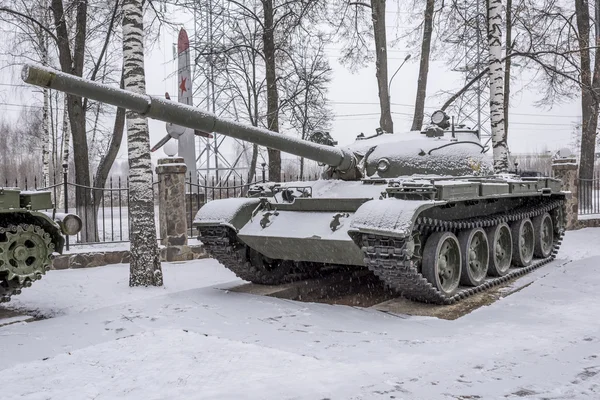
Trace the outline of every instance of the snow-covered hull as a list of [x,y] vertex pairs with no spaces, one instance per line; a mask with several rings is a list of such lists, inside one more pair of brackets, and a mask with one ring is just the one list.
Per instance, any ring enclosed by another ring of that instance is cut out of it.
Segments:
[[199,211],[194,221],[209,252],[242,278],[257,283],[277,283],[312,276],[324,267],[339,266],[367,267],[389,286],[414,299],[429,302],[444,303],[453,302],[484,287],[499,283],[518,273],[523,273],[542,265],[552,259],[558,248],[563,231],[563,202],[565,194],[561,192],[558,182],[550,179],[535,179],[521,180],[515,176],[480,178],[409,178],[366,180],[362,182],[345,182],[337,180],[295,183],[270,188],[275,196],[210,202]]

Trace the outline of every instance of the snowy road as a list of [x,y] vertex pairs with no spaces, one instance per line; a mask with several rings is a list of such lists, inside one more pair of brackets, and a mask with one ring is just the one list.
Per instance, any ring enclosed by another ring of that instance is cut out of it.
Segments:
[[572,263],[555,262],[535,272],[533,284],[516,293],[454,321],[423,317],[398,317],[367,309],[288,301],[214,289],[238,285],[240,281],[213,260],[164,265],[166,289],[128,289],[126,265],[80,270],[53,271],[9,305],[35,310],[55,318],[0,327],[0,366],[3,383],[0,398],[47,399],[159,399],[182,398],[215,399],[431,399],[600,399],[600,245],[600,228],[568,233],[558,258]]

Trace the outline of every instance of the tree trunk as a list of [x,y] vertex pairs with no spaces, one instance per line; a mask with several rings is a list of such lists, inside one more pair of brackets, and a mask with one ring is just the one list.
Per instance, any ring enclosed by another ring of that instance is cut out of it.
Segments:
[[[96,173],[93,186],[96,188],[104,188],[110,171],[119,151],[122,141],[125,122],[125,109],[118,107],[115,119],[113,130],[107,152],[100,160]],[[97,213],[102,201],[103,191],[101,190],[94,190],[94,202],[96,213]],[[122,70],[120,83],[120,87],[124,89],[124,76]]]
[[50,96],[49,89],[45,88],[43,90],[43,110],[42,125],[43,123],[42,132],[43,136],[42,141],[42,187],[49,187],[50,161],[50,154],[49,150],[50,144],[50,136],[49,127],[50,123],[49,118],[49,98]]
[[[43,100],[42,133],[42,187],[49,187],[49,169],[50,159],[49,155],[50,139],[50,134],[49,130],[50,124],[50,90],[47,88],[43,88]],[[40,40],[41,60],[43,66],[48,66],[48,38],[46,32],[42,31],[39,36]],[[47,26],[47,11],[45,1],[40,4],[41,8],[41,20],[44,25]]]
[[[127,120],[129,173],[129,208],[131,249],[130,272],[129,286],[159,286],[163,285],[163,280],[157,242],[153,200],[152,173],[149,138],[148,123],[146,118],[132,111],[127,111]],[[124,86],[128,91],[145,94],[144,52],[143,41],[143,15],[142,0],[125,0],[123,6],[123,62]]]
[[[63,112],[62,133],[62,141],[61,148],[62,166],[63,170],[68,167],[69,163],[69,157],[70,137],[71,135],[67,108],[68,102],[67,96],[65,93],[64,98]],[[67,206],[64,202],[65,197],[64,188],[63,184],[63,189],[60,193],[61,198],[58,203],[63,205],[63,210]]]
[[252,149],[252,154],[248,175],[248,179],[247,183],[249,184],[253,182],[255,178],[256,168],[257,168],[258,150],[258,146],[257,144],[253,144]]
[[502,9],[502,4],[501,0],[488,0],[488,33],[489,55],[490,106],[490,117],[492,136],[494,167],[495,173],[504,173],[508,172],[508,151],[504,127],[504,104],[503,81],[503,66],[501,61],[502,43],[502,17],[501,13]]
[[578,37],[580,52],[582,95],[581,99],[582,109],[582,130],[580,156],[579,179],[593,179],[596,131],[598,123],[598,102],[593,92],[594,86],[597,86],[598,62],[598,52],[596,52],[596,65],[593,73],[594,79],[592,80],[591,58],[589,49],[590,23],[588,0],[576,0],[575,4],[578,32]]
[[599,52],[596,51],[594,70],[592,73],[591,58],[589,49],[590,25],[589,5],[587,0],[576,0],[575,5],[578,34],[578,42],[580,50],[581,84],[582,95],[581,99],[582,111],[582,125],[579,172],[580,186],[579,190],[581,194],[580,199],[580,207],[585,208],[591,206],[592,198],[592,187],[593,183],[596,139],[596,131],[598,126],[599,102],[594,92],[594,88],[598,94],[599,80],[598,75],[600,71],[599,58]]
[[[274,19],[273,0],[262,0],[264,17],[264,26],[263,39],[267,92],[267,125],[269,130],[278,132],[279,128],[278,121],[279,106],[278,91],[276,77],[274,30]],[[269,166],[269,180],[277,182],[281,180],[281,156],[280,151],[268,148]]]
[[510,93],[511,62],[512,58],[510,55],[512,52],[512,0],[507,0],[506,7],[506,51],[505,60],[504,83],[504,123],[506,141],[508,136],[509,115]]
[[[87,213],[92,202],[90,190],[81,186],[90,186],[90,175],[87,137],[86,132],[86,116],[81,97],[71,95],[67,95],[67,106],[74,150],[73,155],[75,170],[75,183],[80,185],[76,187],[75,199],[77,211],[84,220],[92,219],[89,223],[84,223],[84,227],[79,235],[82,242],[94,240],[97,236],[95,232],[95,216]],[[56,32],[60,66],[62,71],[81,77],[83,73],[87,21],[87,1],[81,1],[77,2],[76,25],[73,52],[71,54],[71,47],[62,0],[52,0],[51,4]]]
[[433,16],[435,0],[427,0],[425,14],[420,63],[417,93],[415,104],[415,109],[411,131],[421,130],[423,124],[426,93],[429,65],[430,52],[433,27]]
[[385,19],[386,0],[371,0],[372,16],[375,43],[376,65],[376,74],[381,112],[380,121],[380,126],[384,131],[393,133],[393,123],[391,115],[390,102],[388,87],[387,49]]

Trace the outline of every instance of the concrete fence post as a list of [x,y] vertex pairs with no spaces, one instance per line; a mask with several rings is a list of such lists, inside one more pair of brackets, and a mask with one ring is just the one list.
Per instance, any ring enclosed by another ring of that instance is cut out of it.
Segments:
[[567,211],[567,221],[566,230],[577,229],[578,223],[578,165],[576,159],[572,158],[561,158],[553,161],[552,167],[553,175],[562,182],[562,190],[565,191],[571,192],[571,197],[567,201],[566,207]]
[[186,213],[185,182],[186,166],[183,158],[177,157],[159,159],[156,169],[158,176],[159,216],[160,235],[161,243],[165,248],[161,250],[161,258],[167,261],[180,261],[193,259],[193,254],[188,245],[187,238],[187,222]]

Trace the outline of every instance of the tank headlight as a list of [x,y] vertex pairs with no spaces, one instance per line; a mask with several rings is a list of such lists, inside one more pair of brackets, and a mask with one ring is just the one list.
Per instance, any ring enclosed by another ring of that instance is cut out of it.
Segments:
[[82,222],[80,218],[76,215],[72,214],[68,214],[62,219],[61,223],[64,233],[71,236],[77,234],[81,230],[82,226]]
[[380,172],[384,172],[388,170],[390,166],[390,164],[389,160],[383,158],[379,160],[377,166],[377,170]]
[[448,115],[443,111],[439,110],[434,112],[431,116],[431,122],[434,124],[443,128],[446,128],[447,123],[449,119]]

